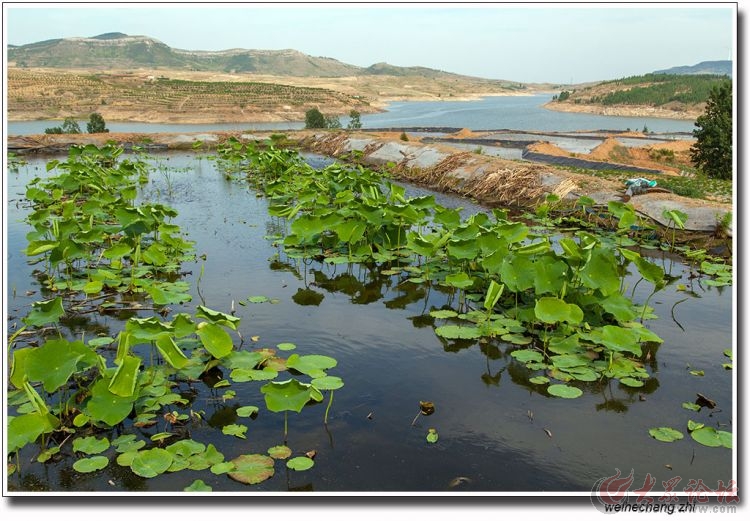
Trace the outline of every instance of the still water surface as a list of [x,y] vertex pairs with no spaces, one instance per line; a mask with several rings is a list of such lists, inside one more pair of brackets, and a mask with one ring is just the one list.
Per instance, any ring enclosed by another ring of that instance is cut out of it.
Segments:
[[[447,127],[468,128],[474,130],[501,129],[560,131],[603,130],[641,130],[645,127],[654,132],[691,132],[695,127],[692,121],[652,118],[603,116],[550,111],[541,106],[552,98],[550,93],[530,96],[494,96],[472,101],[395,102],[388,105],[387,112],[362,115],[363,128],[417,127]],[[197,125],[106,122],[111,132],[198,132],[224,130],[267,130],[300,129],[304,127],[304,122],[209,124]],[[27,122],[8,122],[8,135],[23,135],[43,133],[44,129],[60,125],[60,121],[31,121]],[[349,118],[343,115],[340,120],[344,127],[348,124]]]
[[[426,314],[445,305],[450,297],[435,286],[429,290],[357,264],[333,266],[290,259],[266,237],[279,232],[279,222],[267,216],[267,203],[241,182],[225,180],[212,163],[188,153],[155,156],[156,169],[140,197],[172,205],[180,214],[175,220],[196,244],[196,253],[207,255],[200,283],[201,261],[185,265],[194,300],[173,312],[194,312],[202,297],[210,308],[227,311],[231,304],[259,294],[280,300],[278,304],[251,304],[237,307],[242,338],[259,337],[258,347],[294,342],[298,353],[335,356],[339,365],[329,373],[342,377],[346,386],[336,391],[327,430],[322,422],[326,401],[289,416],[289,445],[296,453],[317,450],[314,468],[305,472],[293,472],[278,464],[274,478],[251,487],[211,473],[184,471],[144,480],[112,461],[106,469],[89,475],[71,471],[72,456],[55,465],[27,464],[9,479],[9,490],[93,491],[180,491],[195,479],[202,479],[216,491],[395,491],[588,492],[597,480],[634,468],[636,489],[649,473],[660,483],[678,475],[684,488],[690,479],[702,479],[711,487],[733,475],[731,450],[703,447],[688,437],[672,444],[650,439],[647,429],[666,425],[684,432],[689,418],[732,431],[732,373],[722,368],[723,350],[732,347],[732,288],[701,287],[685,265],[658,256],[655,260],[682,278],[651,300],[659,319],[648,324],[664,340],[647,369],[653,375],[644,388],[632,389],[616,384],[588,384],[582,398],[567,400],[546,396],[528,382],[529,371],[510,356],[511,344],[446,341],[435,334],[436,321]],[[191,429],[193,440],[215,444],[228,460],[245,453],[265,453],[266,448],[283,443],[283,414],[267,414],[257,384],[232,384],[237,398],[224,403],[217,392],[197,381],[197,394],[189,408],[205,411],[207,422]],[[28,228],[21,221],[26,211],[20,203],[26,182],[45,173],[44,160],[36,159],[9,177],[7,287],[9,323],[17,321],[41,295],[25,296],[27,289],[39,290],[22,253]],[[79,336],[96,325],[115,337],[121,325],[116,319],[94,317],[70,333]],[[694,401],[698,392],[715,400],[719,408],[696,413],[682,409],[681,403]],[[435,193],[439,203],[473,212],[485,210],[459,198]],[[221,434],[221,426],[236,422],[249,426],[246,441]],[[435,402],[437,412],[412,424],[420,400]],[[255,404],[262,410],[257,419],[237,418],[235,408]],[[649,290],[643,282],[635,291],[635,301],[644,302]],[[430,445],[425,439],[428,427],[438,430],[439,442]],[[695,290],[695,297],[674,289],[679,282]],[[691,376],[687,367],[706,371],[704,377]],[[448,487],[458,477],[468,478],[457,488]],[[410,195],[430,193],[410,186]],[[673,309],[678,323],[669,318],[673,305],[688,297]],[[298,297],[304,293],[318,295],[313,300]],[[36,456],[24,452],[24,462]]]

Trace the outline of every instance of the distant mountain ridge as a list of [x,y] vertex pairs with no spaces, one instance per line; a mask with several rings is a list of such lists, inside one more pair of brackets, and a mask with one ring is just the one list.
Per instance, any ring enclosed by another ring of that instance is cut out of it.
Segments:
[[717,61],[704,61],[692,66],[679,66],[653,72],[656,74],[669,74],[686,75],[709,74],[732,76],[732,60],[719,60]]
[[185,50],[173,48],[154,38],[146,36],[132,36],[117,31],[87,38],[77,37],[54,39],[19,46],[7,45],[8,61],[19,67],[40,67],[70,69],[79,68],[102,69],[141,68],[160,69],[179,69],[233,73],[248,72],[278,76],[296,76],[335,77],[377,75],[444,77],[467,77],[424,67],[401,67],[380,63],[365,68],[347,64],[332,58],[311,56],[292,49],[273,50],[230,49],[218,51]]

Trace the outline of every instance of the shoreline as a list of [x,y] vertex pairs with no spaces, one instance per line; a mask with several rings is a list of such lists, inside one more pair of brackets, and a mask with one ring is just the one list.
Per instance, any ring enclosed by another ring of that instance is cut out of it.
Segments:
[[636,117],[645,117],[663,119],[669,119],[683,121],[694,121],[704,112],[700,111],[676,111],[647,106],[609,106],[578,104],[570,104],[550,101],[541,106],[548,110],[560,112],[592,114],[607,116]]

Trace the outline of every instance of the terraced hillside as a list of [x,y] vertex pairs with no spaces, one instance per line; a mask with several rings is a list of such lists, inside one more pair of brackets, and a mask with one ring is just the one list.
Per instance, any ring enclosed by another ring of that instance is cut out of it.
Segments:
[[170,79],[143,73],[113,73],[85,74],[44,70],[30,70],[10,68],[8,72],[8,120],[59,119],[70,116],[85,118],[92,112],[100,112],[106,120],[129,121],[211,122],[276,121],[304,121],[304,112],[317,106],[331,114],[344,114],[353,109],[365,113],[377,111],[366,100],[329,89],[286,85],[274,83],[235,81],[194,81]]

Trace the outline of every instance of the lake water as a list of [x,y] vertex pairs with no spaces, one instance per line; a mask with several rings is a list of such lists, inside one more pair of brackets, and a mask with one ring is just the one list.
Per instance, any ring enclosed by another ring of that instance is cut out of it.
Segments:
[[[387,112],[362,115],[363,128],[422,127],[453,127],[477,130],[501,129],[559,131],[608,130],[642,130],[645,126],[650,131],[661,133],[690,132],[695,128],[692,121],[652,118],[604,116],[585,114],[558,112],[545,109],[541,106],[552,98],[550,94],[527,96],[494,96],[472,101],[395,102],[388,105]],[[305,126],[303,122],[208,124],[195,125],[106,122],[111,132],[197,132],[227,130],[271,130],[300,129]],[[44,133],[44,129],[60,125],[61,121],[31,121],[27,122],[8,122],[8,135],[23,135]],[[340,117],[343,126],[348,125],[349,117]]]
[[[267,216],[268,202],[239,181],[229,181],[210,162],[187,152],[155,156],[155,170],[140,197],[172,206],[180,213],[174,222],[183,228],[206,260],[184,265],[194,301],[171,311],[192,313],[203,298],[210,308],[222,310],[255,294],[278,299],[278,304],[250,304],[236,308],[243,339],[258,336],[258,347],[293,341],[300,355],[312,353],[336,357],[338,365],[332,373],[343,378],[345,386],[336,392],[327,428],[323,425],[324,403],[289,416],[289,445],[297,452],[317,450],[314,469],[298,473],[281,468],[272,479],[251,487],[208,472],[185,471],[144,480],[112,461],[105,470],[81,475],[69,469],[75,458],[66,446],[60,463],[36,464],[34,448],[22,451],[22,471],[8,478],[10,490],[161,492],[180,491],[195,479],[202,479],[216,491],[244,492],[329,491],[382,492],[525,491],[542,495],[551,491],[588,492],[597,480],[634,469],[636,489],[649,473],[659,484],[679,475],[679,491],[692,479],[702,479],[710,488],[732,476],[732,450],[701,446],[688,436],[675,443],[662,443],[649,437],[649,428],[668,425],[684,432],[689,418],[732,431],[732,374],[720,365],[729,360],[721,353],[732,346],[732,289],[703,286],[687,266],[656,254],[654,260],[680,278],[651,300],[659,319],[647,323],[664,341],[647,364],[651,377],[643,388],[631,389],[615,382],[586,384],[584,396],[572,401],[546,396],[528,382],[528,370],[508,354],[514,347],[502,342],[448,341],[436,335],[429,311],[443,307],[450,299],[444,289],[405,282],[363,265],[333,265],[290,259],[266,237],[278,232],[278,221]],[[266,412],[257,384],[231,384],[237,396],[224,402],[220,393],[196,381],[190,409],[205,411],[206,422],[190,427],[192,440],[215,444],[228,460],[244,453],[262,452],[282,442],[283,418]],[[32,302],[40,299],[39,287],[25,256],[24,187],[33,177],[48,175],[41,158],[31,158],[28,165],[9,175],[7,290],[8,326],[27,313]],[[67,334],[79,337],[87,330],[115,334],[122,325],[116,319],[90,315]],[[680,404],[695,400],[698,392],[719,402],[716,410],[687,411]],[[247,441],[222,434],[221,427],[236,422],[248,424]],[[436,193],[441,205],[466,207],[470,213],[483,210],[463,199]],[[434,401],[437,412],[412,424],[420,400]],[[237,419],[236,408],[255,404],[262,408],[257,419]],[[649,295],[648,283],[634,287],[634,301],[643,302]],[[427,428],[436,428],[440,437],[435,445],[425,442]],[[125,428],[146,439],[157,430]],[[692,376],[687,369],[703,370],[705,376]],[[456,489],[449,486],[458,478],[464,478]],[[694,293],[677,290],[681,283]],[[409,195],[426,192],[412,187]]]

